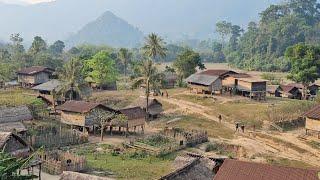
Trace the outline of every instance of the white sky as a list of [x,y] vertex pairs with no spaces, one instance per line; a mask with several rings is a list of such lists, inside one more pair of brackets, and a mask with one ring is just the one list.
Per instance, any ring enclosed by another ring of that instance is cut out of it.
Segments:
[[53,1],[55,0],[0,0],[0,2],[3,2],[13,4],[21,4],[25,3],[32,4],[43,2],[48,2]]

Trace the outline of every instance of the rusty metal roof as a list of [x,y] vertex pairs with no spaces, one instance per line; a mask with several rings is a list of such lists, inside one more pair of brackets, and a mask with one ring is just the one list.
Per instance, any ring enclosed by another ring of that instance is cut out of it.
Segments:
[[304,117],[307,117],[313,119],[320,120],[320,105],[318,105],[314,107],[308,111],[301,115]]
[[231,70],[219,69],[210,69],[212,70],[207,70],[200,73],[198,74],[213,76],[221,76],[219,77],[224,76],[230,74],[239,74],[236,72]]
[[319,173],[320,171],[312,169],[302,169],[289,167],[277,166],[248,162],[240,161],[236,160],[226,159],[220,168],[217,174],[215,175],[214,180],[285,180],[283,179],[290,180],[319,180]]

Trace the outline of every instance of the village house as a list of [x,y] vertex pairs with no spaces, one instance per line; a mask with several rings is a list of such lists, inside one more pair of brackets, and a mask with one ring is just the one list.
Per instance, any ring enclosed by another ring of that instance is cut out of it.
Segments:
[[27,129],[23,124],[22,122],[25,121],[32,120],[33,118],[31,113],[27,106],[21,106],[19,107],[1,107],[0,110],[0,132],[12,132],[17,133],[22,136],[24,136],[26,133]]
[[127,121],[124,125],[123,123],[118,124],[114,124],[110,122],[106,125],[110,127],[110,131],[112,131],[112,127],[126,128],[128,132],[131,127],[136,131],[136,127],[141,127],[142,131],[144,129],[145,121],[146,116],[145,111],[138,107],[127,108],[119,110],[115,110],[99,103],[88,102],[82,101],[68,101],[62,105],[57,107],[56,109],[61,112],[61,122],[75,127],[81,127],[84,131],[86,128],[94,130],[96,126],[100,126],[94,120],[94,115],[92,111],[94,109],[99,109],[117,114],[122,114],[127,117]]
[[27,157],[30,155],[31,149],[28,145],[22,138],[15,134],[10,132],[0,132],[0,149],[9,154],[15,157]]
[[303,114],[302,117],[305,118],[305,124],[306,134],[308,134],[310,132],[316,132],[320,138],[320,106],[319,104]]
[[[149,98],[148,107],[148,117],[151,118],[155,119],[156,118],[164,111],[162,107],[162,105],[158,100],[153,98]],[[139,107],[146,111],[147,106],[147,102],[146,98],[142,97],[140,97],[132,103],[129,107]]]
[[280,85],[267,85],[267,93],[269,96],[280,97],[281,97],[281,89]]
[[32,87],[49,81],[52,74],[53,74],[54,70],[50,68],[39,66],[34,66],[32,67],[24,68],[17,72],[18,77],[18,81],[22,87]]
[[239,92],[244,96],[259,100],[267,98],[266,97],[266,92],[267,84],[267,80],[260,79],[251,77],[247,78],[236,78],[235,85],[236,88],[238,92]]
[[57,97],[54,97],[61,87],[61,82],[58,80],[53,79],[45,83],[39,85],[32,88],[32,90],[34,90],[38,92],[38,98],[40,98],[45,101],[48,105],[54,105],[54,103],[57,104],[61,104],[61,100],[58,100],[58,102],[54,102],[57,100],[53,99]]
[[[306,98],[309,99],[313,99],[317,96],[319,89],[319,85],[315,84],[312,84],[308,86],[306,90],[307,91],[306,94]],[[289,86],[294,87],[298,89],[299,89],[300,92],[303,97],[304,92],[304,88],[303,84],[299,83],[291,83],[286,86]]]
[[248,162],[230,159],[225,159],[214,178],[214,180],[282,180],[286,179],[295,180],[300,180],[304,179],[309,180],[319,180],[319,170],[313,169],[304,169],[288,167],[271,165],[258,163]]
[[302,94],[298,87],[286,85],[280,85],[280,91],[281,97],[285,98],[294,99],[302,99]]
[[170,88],[174,88],[177,82],[178,77],[176,73],[174,72],[164,72],[163,88],[170,89]]
[[186,79],[186,81],[188,84],[188,85],[192,92],[196,93],[207,94],[213,94],[222,90],[222,81],[220,77],[218,76],[213,76],[202,74],[194,74],[192,75]]

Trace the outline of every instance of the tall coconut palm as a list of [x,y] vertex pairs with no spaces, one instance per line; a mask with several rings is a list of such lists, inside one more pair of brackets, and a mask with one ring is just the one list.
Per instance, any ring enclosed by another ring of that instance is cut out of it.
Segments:
[[[161,37],[154,33],[150,33],[146,39],[146,40],[145,44],[142,49],[144,50],[144,55],[147,57],[152,58],[152,59],[154,62],[157,56],[163,57],[162,58],[166,56],[166,52],[167,50],[165,47],[165,43]],[[144,62],[143,68],[145,72],[144,74],[146,83],[146,96],[147,106],[148,107],[149,102],[150,86],[150,82],[156,73],[157,71],[156,67],[154,66],[152,61],[150,60],[146,60],[148,61]],[[147,107],[146,109],[147,114],[148,113],[148,109]]]
[[71,59],[68,63],[64,65],[64,66],[60,71],[58,75],[60,80],[62,84],[60,89],[58,90],[57,94],[62,95],[60,96],[66,97],[67,94],[69,99],[70,100],[75,100],[75,96],[80,96],[76,98],[82,98],[88,96],[90,93],[90,91],[87,84],[84,80],[82,73],[82,63],[77,59]]
[[124,66],[124,74],[126,78],[127,75],[127,67],[130,62],[131,62],[132,54],[133,53],[129,52],[129,50],[125,48],[121,48],[118,53],[118,57],[120,61],[121,61]]
[[144,54],[145,56],[153,59],[154,60],[155,60],[157,56],[163,57],[162,58],[166,56],[166,52],[167,50],[165,47],[165,43],[161,37],[154,33],[152,33],[146,37],[146,41],[145,44],[142,49],[144,50]]

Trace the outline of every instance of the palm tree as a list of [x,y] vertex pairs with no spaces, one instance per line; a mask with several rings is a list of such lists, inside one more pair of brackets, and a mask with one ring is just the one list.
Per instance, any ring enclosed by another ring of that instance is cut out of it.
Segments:
[[150,82],[155,82],[155,76],[158,76],[157,70],[153,63],[155,60],[157,56],[164,57],[166,56],[166,51],[168,50],[164,47],[165,43],[161,37],[154,33],[150,33],[146,39],[146,41],[144,47],[142,48],[144,51],[144,55],[147,57],[152,59],[154,61],[148,60],[147,60],[143,63],[142,70],[143,77],[142,78],[144,82],[145,80],[146,86],[146,95],[147,105],[146,112],[148,113],[149,96],[150,92]]
[[131,62],[132,54],[133,53],[129,52],[129,50],[125,48],[121,48],[118,53],[118,57],[121,62],[123,63],[124,67],[124,74],[126,78],[127,75],[127,67],[130,62]]
[[87,84],[84,80],[83,76],[82,75],[82,63],[77,59],[71,59],[68,63],[64,65],[64,67],[60,70],[59,75],[59,79],[62,83],[62,84],[61,88],[57,91],[57,94],[62,95],[64,98],[68,93],[69,97],[69,100],[74,100],[75,96],[80,96],[79,98],[85,97],[89,95],[90,91]]
[[158,34],[152,33],[146,38],[146,41],[144,46],[142,49],[144,50],[144,54],[145,56],[153,59],[154,61],[157,56],[163,57],[162,58],[166,56],[166,52],[167,50],[165,47],[165,43],[162,38],[157,35]]

